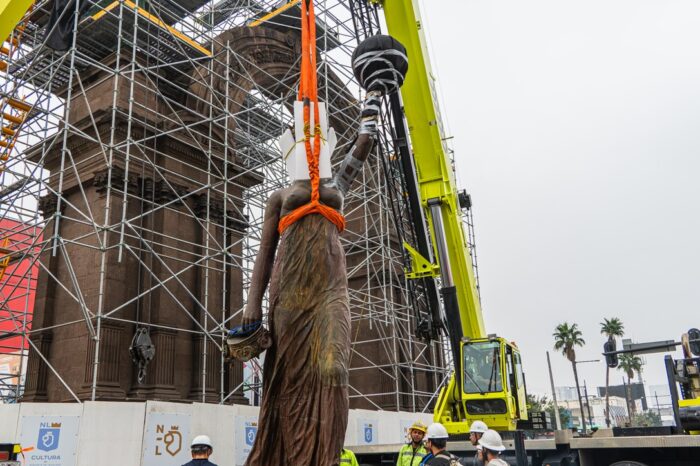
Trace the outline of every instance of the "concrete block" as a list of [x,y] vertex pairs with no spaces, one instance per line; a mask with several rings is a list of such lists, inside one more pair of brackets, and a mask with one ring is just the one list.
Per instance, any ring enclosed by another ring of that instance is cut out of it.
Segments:
[[595,438],[609,437],[613,437],[613,430],[611,429],[599,429],[591,435]]
[[555,431],[555,443],[558,444],[568,444],[573,437],[573,433],[572,431],[567,429],[568,430],[559,430]]

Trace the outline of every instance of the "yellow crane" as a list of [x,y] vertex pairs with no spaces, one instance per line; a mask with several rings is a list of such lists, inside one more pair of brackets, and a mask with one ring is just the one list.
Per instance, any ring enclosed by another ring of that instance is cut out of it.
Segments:
[[10,35],[34,2],[34,0],[0,0],[0,38],[4,41],[10,39]]
[[462,219],[462,210],[451,160],[446,145],[418,7],[416,0],[378,0],[384,9],[388,33],[406,46],[410,65],[401,93],[410,138],[416,191],[413,195],[421,207],[430,240],[429,251],[421,251],[412,245],[404,245],[412,258],[412,270],[407,271],[408,278],[440,277],[444,315],[431,324],[446,330],[451,343],[455,371],[448,382],[441,390],[435,407],[434,420],[444,424],[450,434],[465,434],[473,420],[483,420],[492,428],[499,430],[515,430],[519,422],[528,419],[524,377],[519,350],[515,344],[495,335],[486,334],[472,261]]

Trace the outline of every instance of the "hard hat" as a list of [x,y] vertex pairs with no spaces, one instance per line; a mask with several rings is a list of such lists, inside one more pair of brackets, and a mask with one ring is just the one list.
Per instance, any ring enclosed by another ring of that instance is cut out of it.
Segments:
[[501,452],[507,448],[503,444],[501,436],[494,430],[488,429],[479,440],[478,443],[487,449],[492,451]]
[[440,439],[448,439],[449,436],[445,427],[440,423],[432,423],[427,429],[427,433],[426,438],[427,440]]
[[469,433],[482,433],[482,434],[488,430],[488,427],[483,421],[477,420],[471,424],[470,428]]
[[210,448],[213,449],[210,438],[206,435],[198,435],[193,439],[191,444],[191,448],[193,448],[197,446],[205,446]]
[[419,431],[425,434],[427,429],[426,425],[420,421],[417,421],[411,425],[408,431],[415,430]]

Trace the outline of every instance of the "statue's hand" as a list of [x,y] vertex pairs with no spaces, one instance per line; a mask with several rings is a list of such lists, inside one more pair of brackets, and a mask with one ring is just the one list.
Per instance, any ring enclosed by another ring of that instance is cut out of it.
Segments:
[[250,324],[262,320],[262,309],[258,307],[246,306],[243,314],[242,321],[242,325]]

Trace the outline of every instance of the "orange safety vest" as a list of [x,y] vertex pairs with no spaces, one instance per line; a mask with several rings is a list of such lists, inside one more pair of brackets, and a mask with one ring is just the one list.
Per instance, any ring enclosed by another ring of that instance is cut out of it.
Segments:
[[[316,25],[312,0],[301,0],[301,30],[302,44],[301,77],[298,96],[298,100],[303,101],[304,141],[311,185],[311,197],[310,202],[298,208],[281,218],[277,228],[280,234],[295,222],[307,215],[314,213],[321,214],[334,224],[342,232],[345,226],[345,220],[342,214],[332,208],[320,203],[319,186],[320,182],[319,167],[319,160],[321,145],[321,134],[317,90],[316,55]],[[310,126],[310,103],[314,102],[314,118],[315,124],[312,148]]]

